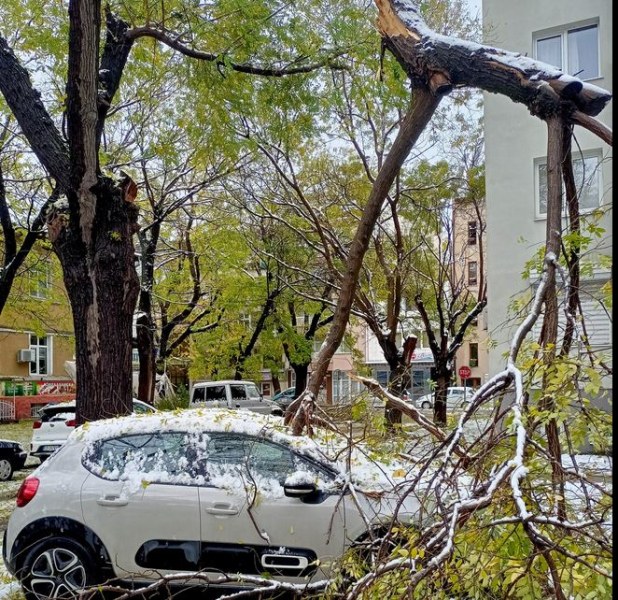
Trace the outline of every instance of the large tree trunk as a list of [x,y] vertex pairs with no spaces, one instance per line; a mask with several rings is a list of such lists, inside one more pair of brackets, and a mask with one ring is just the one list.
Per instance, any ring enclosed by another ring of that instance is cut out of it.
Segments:
[[295,397],[298,397],[305,389],[307,384],[308,378],[308,370],[309,364],[291,364],[295,374]]
[[139,287],[134,262],[134,248],[132,238],[137,218],[137,207],[123,199],[122,192],[111,180],[102,178],[95,191],[96,209],[89,245],[73,236],[71,228],[63,228],[52,241],[62,264],[65,284],[72,308],[75,333],[77,389],[77,418],[79,422],[131,412],[132,382],[130,375],[132,368],[132,323]]

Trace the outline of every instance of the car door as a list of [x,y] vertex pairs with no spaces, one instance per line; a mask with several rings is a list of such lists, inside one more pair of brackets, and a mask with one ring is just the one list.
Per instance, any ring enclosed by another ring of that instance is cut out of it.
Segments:
[[447,401],[448,405],[454,408],[459,408],[463,407],[465,400],[468,400],[472,395],[470,391],[462,388],[449,388],[448,392]]
[[317,558],[323,571],[327,572],[332,561],[341,555],[349,537],[356,537],[360,524],[360,516],[352,511],[346,511],[347,498],[335,493],[323,493],[310,501],[284,496],[282,483],[292,474],[306,473],[322,487],[332,483],[332,474],[304,458],[296,455],[288,447],[265,440],[239,434],[212,434],[208,443],[207,484],[199,489],[200,498],[202,542],[202,568],[228,570],[232,564],[240,572],[254,575],[266,572],[273,576],[292,581],[315,574],[318,570]]
[[265,402],[256,385],[252,383],[229,383],[230,401],[230,408],[245,409],[265,414],[270,414],[272,406],[270,402]]
[[146,572],[151,577],[161,573],[196,570],[200,551],[200,517],[197,473],[192,468],[190,436],[180,431],[122,436],[96,443],[83,461],[90,474],[82,485],[81,500],[84,522],[103,540],[118,576],[143,578]]

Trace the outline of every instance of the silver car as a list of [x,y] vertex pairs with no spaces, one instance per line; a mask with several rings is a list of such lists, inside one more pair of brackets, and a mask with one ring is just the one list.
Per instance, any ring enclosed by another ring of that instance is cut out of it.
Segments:
[[[465,404],[471,400],[474,393],[474,389],[467,387],[455,387],[448,387],[446,402],[448,408],[462,408]],[[416,401],[417,407],[424,409],[433,408],[435,396],[435,392],[433,392],[419,397]]]
[[419,519],[420,504],[411,494],[398,498],[394,487],[408,476],[409,464],[369,462],[362,448],[335,434],[317,431],[315,437],[292,436],[279,417],[222,409],[192,409],[177,414],[159,413],[98,421],[76,429],[65,444],[22,483],[5,535],[3,551],[7,569],[19,579],[29,600],[75,594],[81,589],[110,580],[136,586],[165,574],[207,572],[215,583],[222,583],[225,576],[263,576],[300,584],[329,576],[333,563],[347,548],[393,521],[408,524]]

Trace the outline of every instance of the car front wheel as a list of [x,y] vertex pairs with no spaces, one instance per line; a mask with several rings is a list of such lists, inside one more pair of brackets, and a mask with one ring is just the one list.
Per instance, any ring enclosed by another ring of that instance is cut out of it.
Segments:
[[422,408],[425,409],[431,408],[431,406],[430,402],[426,401],[425,400],[422,404]]
[[99,582],[95,565],[90,552],[80,543],[69,538],[61,537],[54,537],[35,544],[28,553],[24,560],[23,567],[18,574],[27,600],[46,600],[50,598],[78,598],[81,592],[87,587]]
[[11,462],[8,458],[0,458],[0,481],[6,481],[10,480],[13,474],[13,466]]

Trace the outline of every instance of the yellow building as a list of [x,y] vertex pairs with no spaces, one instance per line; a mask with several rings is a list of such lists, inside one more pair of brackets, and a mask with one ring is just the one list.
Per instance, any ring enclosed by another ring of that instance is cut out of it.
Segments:
[[69,304],[63,285],[59,265],[51,252],[35,251],[29,259],[22,272],[15,281],[7,304],[0,315],[0,420],[28,417],[35,414],[38,408],[55,399],[65,399],[74,395],[74,384],[64,368],[65,361],[74,359],[73,327]]

